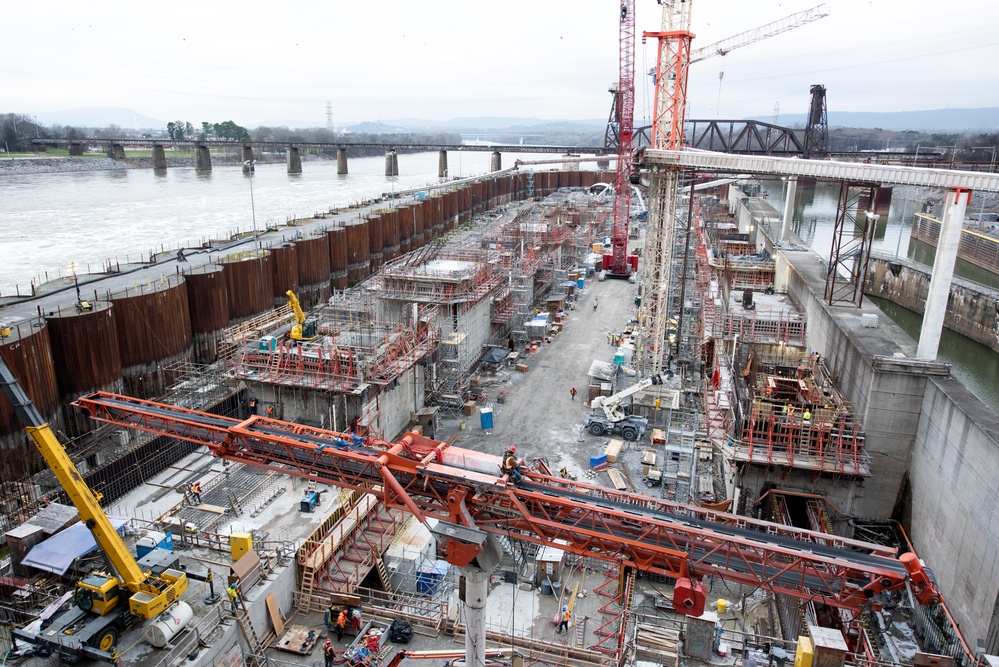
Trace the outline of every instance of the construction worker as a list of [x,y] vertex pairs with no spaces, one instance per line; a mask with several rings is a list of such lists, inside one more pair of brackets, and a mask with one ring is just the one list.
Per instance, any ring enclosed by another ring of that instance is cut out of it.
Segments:
[[337,618],[336,625],[337,641],[342,643],[344,631],[347,625],[347,619],[346,612],[342,610]]
[[257,415],[258,404],[258,400],[255,396],[251,396],[248,403],[250,415]]
[[598,307],[598,300],[596,299],[594,299],[593,304],[593,310],[596,311]]
[[182,248],[178,250],[177,255],[177,261],[180,262],[187,262],[183,248]]
[[520,471],[520,462],[516,455],[516,447],[512,444],[504,454],[502,460],[502,473],[508,476],[513,483],[517,484],[521,481],[523,477]]
[[236,582],[229,584],[226,590],[230,603],[233,614],[236,613],[238,604],[240,603],[239,592]]
[[568,625],[571,618],[571,612],[568,611],[567,606],[562,606],[558,625],[556,632],[557,634],[561,634],[564,631],[568,632]]
[[273,418],[274,414],[274,405],[269,403],[266,409],[266,414],[267,418]]
[[810,409],[806,407],[804,412],[803,415],[803,423],[806,424],[810,424],[811,420],[811,414]]
[[577,390],[573,385],[570,389],[570,394],[573,402],[577,394]]
[[334,663],[335,651],[333,647],[330,639],[326,639],[323,649],[324,663],[324,667],[332,667]]
[[190,488],[190,492],[192,497],[192,501],[194,505],[198,505],[202,504],[201,493],[201,484],[200,479],[192,484]]

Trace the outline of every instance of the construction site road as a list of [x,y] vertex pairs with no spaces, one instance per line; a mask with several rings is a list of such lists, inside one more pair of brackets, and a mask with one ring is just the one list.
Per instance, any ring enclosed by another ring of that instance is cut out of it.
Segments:
[[[528,371],[522,374],[506,364],[493,375],[483,373],[482,378],[487,384],[488,400],[478,402],[477,409],[490,406],[493,411],[493,429],[482,430],[478,412],[471,416],[443,419],[436,438],[444,440],[457,435],[459,446],[500,455],[509,445],[517,445],[517,455],[529,463],[535,458],[546,459],[551,470],[556,474],[564,465],[573,476],[589,468],[589,456],[603,451],[607,438],[583,433],[582,427],[589,410],[586,400],[589,370],[593,359],[612,363],[615,348],[608,344],[607,332],[620,332],[637,311],[635,304],[637,286],[625,280],[610,279],[601,282],[589,277],[572,310],[567,311],[564,329],[547,343],[540,344],[533,359],[518,346]],[[636,380],[619,375],[615,391]],[[508,392],[502,405],[495,399],[504,386]],[[570,391],[573,386],[578,392],[574,401]],[[597,311],[592,306],[594,299],[599,300]]]

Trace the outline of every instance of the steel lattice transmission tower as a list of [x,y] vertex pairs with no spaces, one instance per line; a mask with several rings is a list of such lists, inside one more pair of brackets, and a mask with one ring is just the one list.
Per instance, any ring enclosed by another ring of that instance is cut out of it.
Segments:
[[333,112],[332,103],[328,101],[326,105],[327,129],[330,133],[335,135],[335,127],[333,121]]
[[[645,377],[657,374],[663,369],[667,347],[668,325],[671,312],[670,293],[682,275],[674,276],[674,262],[675,228],[685,222],[677,219],[677,198],[680,170],[673,168],[653,168],[650,173],[648,225],[644,251],[644,266],[641,284],[642,303],[639,313],[639,331],[636,352],[638,370]],[[662,31],[643,34],[643,39],[653,37],[658,39],[657,73],[653,117],[652,148],[660,150],[680,150],[683,145],[683,133],[687,101],[687,83],[690,60],[690,44],[694,35],[689,32],[692,0],[663,0]]]

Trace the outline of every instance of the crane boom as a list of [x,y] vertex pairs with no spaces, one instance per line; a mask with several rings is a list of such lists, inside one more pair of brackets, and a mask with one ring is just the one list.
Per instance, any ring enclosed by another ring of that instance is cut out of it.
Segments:
[[622,0],[620,6],[619,39],[620,43],[619,60],[619,80],[615,90],[618,127],[617,168],[615,178],[615,194],[611,235],[612,248],[610,257],[604,256],[602,268],[617,276],[629,276],[632,269],[627,256],[628,228],[630,217],[631,184],[630,179],[634,125],[634,63],[635,41],[635,0]]
[[761,586],[802,598],[821,599],[833,606],[858,610],[874,592],[911,586],[924,604],[938,599],[936,589],[920,569],[915,575],[890,549],[824,534],[628,493],[527,471],[520,485],[509,484],[500,474],[500,457],[451,446],[410,432],[395,443],[369,438],[353,439],[350,435],[256,416],[240,420],[98,391],[73,403],[98,420],[202,444],[218,457],[377,495],[387,507],[408,511],[422,522],[431,517],[441,522],[434,532],[446,539],[448,559],[454,565],[467,565],[483,550],[487,533],[499,534],[678,578],[712,574],[749,585]]
[[828,16],[830,11],[826,4],[821,4],[809,9],[731,36],[723,40],[692,50],[690,57],[690,65],[718,55],[723,56],[735,49],[746,46],[807,24]]

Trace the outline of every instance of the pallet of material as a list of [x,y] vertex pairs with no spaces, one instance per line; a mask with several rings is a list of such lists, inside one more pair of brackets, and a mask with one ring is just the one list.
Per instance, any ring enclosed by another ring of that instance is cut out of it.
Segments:
[[[676,664],[678,652],[678,631],[646,624],[639,624],[636,630],[635,639],[636,658],[640,660],[653,660],[664,665]],[[670,661],[668,657],[674,658]]]
[[643,464],[653,466],[656,464],[657,454],[654,450],[647,449],[643,450],[642,461]]
[[321,636],[320,632],[307,626],[301,625],[295,625],[288,628],[287,632],[274,644],[274,647],[280,650],[301,655],[309,655]]
[[518,372],[527,373],[528,371],[528,365],[525,363],[516,363],[515,368]]
[[615,463],[622,449],[624,442],[619,439],[610,439],[605,449],[606,460],[611,463]]
[[651,434],[651,442],[655,444],[665,444],[666,439],[665,435],[665,431],[663,429],[653,428]]
[[627,490],[628,485],[623,474],[617,468],[609,468],[607,472],[615,489],[622,491]]

